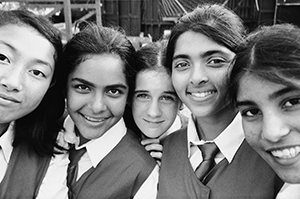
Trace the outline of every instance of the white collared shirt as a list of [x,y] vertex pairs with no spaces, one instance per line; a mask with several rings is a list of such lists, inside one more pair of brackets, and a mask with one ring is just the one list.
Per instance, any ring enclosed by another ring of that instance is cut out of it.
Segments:
[[300,184],[293,184],[285,183],[278,194],[277,195],[276,199],[299,199],[300,197]]
[[[241,118],[239,112],[234,119],[224,130],[220,135],[213,140],[208,142],[214,142],[218,147],[220,151],[215,158],[215,162],[218,163],[225,157],[230,164],[238,149],[242,143],[245,137],[243,132]],[[187,133],[187,139],[189,148],[188,149],[188,156],[190,160],[192,166],[194,171],[202,161],[202,156],[200,150],[196,145],[207,143],[203,140],[200,140],[197,132],[194,120],[192,115],[190,115],[188,124]]]
[[[75,148],[78,149],[86,147],[87,151],[81,158],[78,163],[79,168],[78,172],[77,181],[80,177],[80,176],[92,167],[96,167],[102,159],[106,157],[121,140],[125,135],[127,131],[123,118],[119,122],[112,127],[100,137],[96,139],[90,141],[79,147]],[[140,188],[134,197],[134,199],[155,199],[157,194],[157,189],[159,168],[157,164],[152,172]],[[74,132],[74,124],[69,115],[66,119],[64,126],[65,126],[67,133]],[[79,139],[77,139],[77,143],[75,143],[75,147],[79,143]]]
[[[225,158],[226,158],[229,164],[231,163],[235,155],[238,150],[244,139],[244,134],[242,126],[242,118],[239,112],[234,119],[224,130],[220,135],[213,140],[208,142],[214,142],[218,147],[220,151],[216,156],[215,159],[216,164]],[[200,140],[197,132],[194,120],[192,115],[190,115],[188,124],[187,133],[188,146],[190,146],[188,149],[188,156],[190,160],[193,169],[195,170],[203,160],[200,150],[196,145],[205,144],[208,141]],[[278,194],[276,199],[300,199],[300,184],[291,184],[285,183]]]
[[[48,169],[40,187],[37,198],[35,199],[67,199],[68,189],[66,185],[66,181],[67,167],[69,162],[67,154],[61,154],[59,155],[55,155],[55,157],[52,157]],[[0,181],[2,181],[4,177],[13,149],[12,143],[13,139],[14,129],[14,122],[11,122],[7,130],[0,138],[0,144],[2,148],[0,151]]]

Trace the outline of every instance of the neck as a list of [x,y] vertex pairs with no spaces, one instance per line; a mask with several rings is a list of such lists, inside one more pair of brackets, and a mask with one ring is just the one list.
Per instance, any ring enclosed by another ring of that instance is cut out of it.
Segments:
[[0,124],[0,137],[7,131],[9,124],[10,123],[3,123],[5,124]]
[[207,117],[200,117],[196,118],[196,125],[198,134],[201,139],[206,140],[212,140],[214,139],[221,134],[228,125],[232,122],[235,117],[237,113],[237,109],[226,109],[226,111],[219,112],[213,116]]

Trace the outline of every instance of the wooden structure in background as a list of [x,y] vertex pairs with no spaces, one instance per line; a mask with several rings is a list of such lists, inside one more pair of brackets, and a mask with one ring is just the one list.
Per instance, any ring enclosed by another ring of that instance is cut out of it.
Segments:
[[[281,21],[290,22],[300,24],[299,12],[300,6],[300,0],[0,0],[0,2],[21,2],[26,4],[31,8],[41,8],[50,7],[54,8],[52,12],[47,15],[51,16],[58,12],[63,10],[63,16],[60,16],[60,22],[66,22],[66,30],[68,38],[72,36],[71,23],[81,19],[95,22],[99,25],[108,26],[119,26],[124,29],[127,35],[135,37],[152,35],[150,36],[154,41],[160,38],[164,33],[169,31],[183,14],[192,10],[199,4],[207,2],[215,2],[220,3],[228,7],[238,14],[243,20],[250,31],[261,25],[269,25]],[[80,12],[80,16],[76,15]]]
[[64,12],[64,20],[66,28],[66,39],[69,40],[72,36],[72,26],[73,28],[71,10],[73,9],[77,9],[81,8],[86,9],[93,9],[88,14],[81,18],[85,19],[95,14],[96,16],[96,22],[100,27],[102,24],[101,4],[101,0],[95,0],[90,2],[65,0],[1,0],[1,2],[16,2],[24,4],[26,4],[26,7],[33,9],[38,8],[54,8],[51,12],[47,14],[47,17],[49,17],[61,10],[65,11]]
[[275,0],[275,5],[274,18],[273,23],[275,24],[279,22],[288,22],[300,25],[300,18],[299,14],[300,8],[300,0]]

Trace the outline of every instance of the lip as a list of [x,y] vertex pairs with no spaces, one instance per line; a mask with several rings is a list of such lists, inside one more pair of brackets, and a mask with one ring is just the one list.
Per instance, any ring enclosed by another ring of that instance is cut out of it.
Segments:
[[152,121],[145,119],[143,119],[146,123],[156,125],[158,125],[164,122],[164,121],[159,120],[161,121]]
[[1,93],[0,94],[0,99],[2,99],[9,102],[17,103],[21,103],[21,101],[14,97]]
[[80,113],[80,114],[86,121],[94,123],[101,123],[107,120],[108,119],[110,118],[108,117],[98,117],[90,116]]

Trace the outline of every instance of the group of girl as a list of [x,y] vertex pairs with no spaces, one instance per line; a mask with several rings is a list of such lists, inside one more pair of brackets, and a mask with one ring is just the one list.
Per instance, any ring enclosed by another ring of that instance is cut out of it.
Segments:
[[[277,25],[262,27],[247,35],[241,19],[229,9],[217,4],[204,4],[182,17],[174,27],[168,40],[151,43],[136,51],[126,36],[119,30],[89,24],[62,47],[60,35],[50,22],[27,11],[0,11],[0,193],[0,199],[29,198],[160,198],[196,198],[296,198],[300,191],[293,184],[300,183],[300,105],[300,29],[290,24]],[[184,104],[191,113],[187,118],[179,112]],[[208,159],[205,149],[214,145],[214,154]],[[205,174],[200,171],[205,164],[211,166]],[[61,121],[66,105],[68,116]]]

